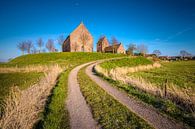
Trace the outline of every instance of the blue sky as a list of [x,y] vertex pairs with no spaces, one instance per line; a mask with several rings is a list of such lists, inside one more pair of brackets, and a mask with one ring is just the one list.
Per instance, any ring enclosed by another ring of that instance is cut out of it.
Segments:
[[[56,39],[58,35],[63,34],[67,36],[82,20],[94,38],[94,49],[99,36],[103,34],[106,35],[109,39],[114,36],[126,46],[128,43],[143,44],[147,44],[150,54],[154,49],[159,49],[163,55],[178,55],[180,50],[186,50],[195,55],[195,0],[5,0],[0,1],[0,59],[6,59],[15,57],[21,55],[21,53],[16,46],[19,41],[26,40],[31,40],[35,42],[39,37],[43,38],[45,42],[50,38]],[[61,50],[60,46],[56,43],[56,47]]]

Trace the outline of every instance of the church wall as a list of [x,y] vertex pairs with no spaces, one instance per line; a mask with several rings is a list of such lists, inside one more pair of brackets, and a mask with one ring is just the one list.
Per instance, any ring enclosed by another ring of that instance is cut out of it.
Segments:
[[70,48],[71,50],[70,45],[70,38],[68,38],[68,39],[64,41],[62,48],[62,51],[65,52],[70,52]]
[[86,44],[84,47],[85,52],[92,52],[93,46],[93,39],[92,37],[86,29],[82,28],[83,29],[76,29],[73,33],[72,32],[70,37],[71,43],[71,51],[76,51],[74,50],[79,51],[83,51],[82,47],[83,45],[82,46],[82,42],[81,38],[80,38],[83,33],[87,35],[88,35],[88,39],[85,44]]

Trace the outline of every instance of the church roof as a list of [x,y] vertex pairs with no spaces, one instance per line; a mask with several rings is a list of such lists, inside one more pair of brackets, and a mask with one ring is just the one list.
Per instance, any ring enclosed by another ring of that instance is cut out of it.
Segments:
[[72,32],[68,35],[64,42],[70,38],[71,34],[72,34],[78,30],[81,29],[85,29],[91,37],[92,37],[92,36],[88,30],[83,23],[82,21]]
[[76,31],[80,29],[84,29],[91,35],[88,30],[83,23],[82,21],[76,28],[76,29],[73,30],[70,34],[70,35],[74,33]]

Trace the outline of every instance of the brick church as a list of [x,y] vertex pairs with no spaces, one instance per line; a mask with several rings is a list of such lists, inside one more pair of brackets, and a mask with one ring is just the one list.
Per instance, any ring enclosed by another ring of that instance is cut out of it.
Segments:
[[[65,40],[62,46],[62,51],[65,52],[93,52],[93,38],[89,31],[88,30],[82,22],[81,22],[79,26],[71,33],[70,34]],[[113,45],[109,45],[109,43],[106,37],[105,36],[101,38],[100,38],[97,44],[97,52],[108,53],[125,53],[125,50],[122,44],[121,43]]]
[[83,23],[81,23],[65,40],[62,46],[62,51],[65,52],[93,52],[93,38],[92,36]]

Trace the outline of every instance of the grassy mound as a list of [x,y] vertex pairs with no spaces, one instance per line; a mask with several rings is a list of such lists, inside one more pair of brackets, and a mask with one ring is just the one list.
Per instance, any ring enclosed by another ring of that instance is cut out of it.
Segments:
[[[49,98],[47,104],[46,110],[45,111],[42,115],[42,120],[44,121],[40,121],[37,126],[39,128],[50,128],[54,129],[61,128],[69,128],[68,115],[67,109],[66,109],[65,105],[65,101],[67,97],[67,82],[69,71],[76,66],[81,64],[84,63],[96,60],[109,58],[120,57],[124,56],[126,55],[118,54],[97,53],[93,53],[75,52],[74,53],[68,52],[61,52],[59,53],[48,53],[34,54],[24,55],[16,58],[7,63],[4,63],[0,64],[0,67],[13,67],[17,66],[19,67],[23,67],[31,65],[45,65],[58,64],[63,67],[66,67],[66,71],[62,73],[62,74],[59,79],[58,82],[52,92],[52,94]],[[6,78],[12,82],[14,81],[14,79],[10,77]],[[31,75],[26,75],[26,77],[31,77]],[[18,79],[19,82],[23,79]],[[0,95],[2,91],[1,90]]]
[[24,55],[16,58],[12,60],[8,63],[4,63],[0,65],[1,66],[20,66],[33,65],[50,64],[58,64],[62,66],[73,66],[87,62],[94,60],[109,58],[125,56],[120,54],[102,53],[96,53],[78,52],[60,52],[58,53],[46,53],[34,54]]
[[102,62],[100,66],[103,68],[108,70],[113,69],[119,67],[131,67],[139,65],[143,65],[152,64],[152,61],[151,61],[146,58],[142,57],[138,57],[136,58],[125,58],[114,60],[108,61],[103,63]]
[[4,64],[1,64],[0,66],[4,66],[6,67],[11,66],[15,66],[22,67],[30,65],[43,65],[58,64],[62,66],[62,67],[66,66],[66,71],[62,73],[58,81],[58,82],[52,92],[52,94],[49,98],[45,112],[42,115],[42,122],[41,120],[39,124],[38,122],[37,128],[50,128],[54,129],[61,128],[69,128],[68,115],[67,109],[66,109],[65,105],[65,101],[67,97],[67,82],[69,71],[76,66],[81,64],[84,63],[96,60],[109,58],[120,57],[124,56],[126,55],[115,54],[95,53],[88,53],[78,52],[74,53],[68,52],[61,53],[63,52],[59,53],[48,53],[34,54],[21,56],[14,59],[8,63]]

